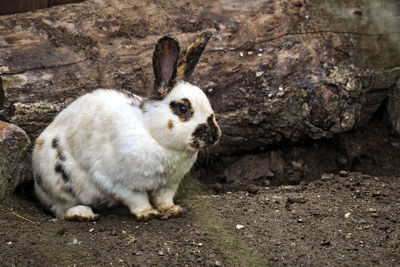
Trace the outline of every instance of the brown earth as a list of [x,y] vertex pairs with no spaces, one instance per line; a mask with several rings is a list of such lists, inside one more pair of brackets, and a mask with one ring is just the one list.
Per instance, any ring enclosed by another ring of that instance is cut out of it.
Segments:
[[[100,220],[96,222],[71,222],[54,220],[52,216],[44,213],[30,197],[29,188],[21,191],[0,206],[0,265],[7,266],[252,266],[283,265],[316,266],[326,265],[341,266],[391,266],[400,265],[400,176],[396,175],[400,156],[400,140],[385,133],[382,125],[372,121],[368,127],[338,138],[275,151],[280,155],[283,172],[277,176],[262,165],[258,168],[271,176],[242,175],[242,180],[222,178],[226,174],[236,177],[234,172],[214,175],[207,178],[196,170],[193,176],[198,176],[203,183],[191,176],[185,178],[176,201],[187,209],[181,217],[164,220],[155,219],[145,222],[137,222],[123,207],[104,211]],[[286,185],[274,186],[283,178],[296,172],[300,173],[305,180],[296,185]],[[360,172],[340,172],[339,164],[348,164],[343,169]],[[249,157],[255,162],[266,156],[254,155]],[[251,161],[244,161],[238,164],[244,170]],[[343,151],[344,143],[348,149]]]

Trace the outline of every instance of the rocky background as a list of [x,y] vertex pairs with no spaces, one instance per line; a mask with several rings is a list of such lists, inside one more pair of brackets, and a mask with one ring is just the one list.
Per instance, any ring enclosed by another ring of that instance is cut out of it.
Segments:
[[[34,12],[0,17],[0,120],[20,126],[33,141],[58,112],[77,97],[100,87],[126,89],[145,96],[151,91],[153,81],[151,54],[156,40],[165,33],[173,33],[183,45],[187,44],[204,29],[214,27],[218,29],[204,53],[191,82],[201,87],[209,96],[223,130],[223,138],[217,147],[202,157],[217,173],[217,180],[224,181],[242,176],[234,173],[253,162],[254,168],[264,166],[248,174],[252,180],[261,175],[276,183],[298,182],[303,178],[297,175],[292,182],[286,172],[289,163],[291,171],[304,168],[304,160],[285,162],[284,147],[322,139],[334,140],[337,135],[351,131],[368,123],[373,115],[380,110],[387,126],[394,133],[399,132],[400,119],[399,115],[400,39],[399,7],[396,1],[361,0],[333,2],[324,0],[252,1],[166,1],[150,2],[119,0],[90,0],[78,4],[59,6]],[[338,167],[351,167],[353,158],[338,156],[334,159]],[[18,156],[3,161],[29,158],[22,155],[30,142],[26,140],[23,150],[12,149]],[[10,180],[3,175],[2,181]]]

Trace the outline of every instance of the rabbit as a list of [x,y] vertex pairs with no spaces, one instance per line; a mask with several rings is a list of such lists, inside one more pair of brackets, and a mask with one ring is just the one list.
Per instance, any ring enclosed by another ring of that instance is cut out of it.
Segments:
[[34,177],[34,189],[38,200],[59,219],[72,220],[95,220],[99,217],[92,208],[122,204],[128,207],[131,213],[139,220],[155,217],[167,218],[179,215],[183,209],[174,203],[174,197],[180,182],[196,161],[198,152],[216,144],[222,135],[208,98],[200,88],[185,81],[192,73],[199,59],[215,29],[209,29],[204,32],[181,54],[178,41],[172,35],[166,35],[159,39],[155,47],[152,59],[155,78],[153,96],[144,98],[128,92],[109,89],[97,89],[78,98],[56,116],[52,123],[40,134],[35,143],[32,158]]

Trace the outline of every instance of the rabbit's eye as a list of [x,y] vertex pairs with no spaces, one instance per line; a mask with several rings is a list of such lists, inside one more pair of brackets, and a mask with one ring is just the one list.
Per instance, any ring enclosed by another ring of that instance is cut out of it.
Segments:
[[185,121],[189,120],[192,116],[194,112],[192,109],[192,106],[189,100],[185,98],[182,99],[178,101],[172,101],[170,104],[170,108],[172,112],[173,113],[178,116],[181,121]]
[[189,110],[187,106],[183,104],[178,104],[177,108],[176,108],[178,112],[176,113],[185,114],[189,111],[187,110]]

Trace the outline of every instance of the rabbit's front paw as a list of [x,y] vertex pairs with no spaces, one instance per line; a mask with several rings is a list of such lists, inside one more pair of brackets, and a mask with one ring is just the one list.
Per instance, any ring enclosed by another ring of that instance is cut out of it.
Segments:
[[136,216],[137,220],[148,220],[154,217],[159,217],[161,215],[159,211],[153,208],[151,208],[139,212],[135,212],[134,215]]
[[100,216],[99,214],[95,214],[90,207],[82,205],[78,205],[70,208],[65,212],[64,218],[65,220],[78,221],[92,221],[97,220]]
[[168,219],[170,217],[175,217],[179,215],[183,212],[183,208],[181,206],[177,205],[174,205],[170,206],[163,208],[160,210],[162,215],[161,219]]

